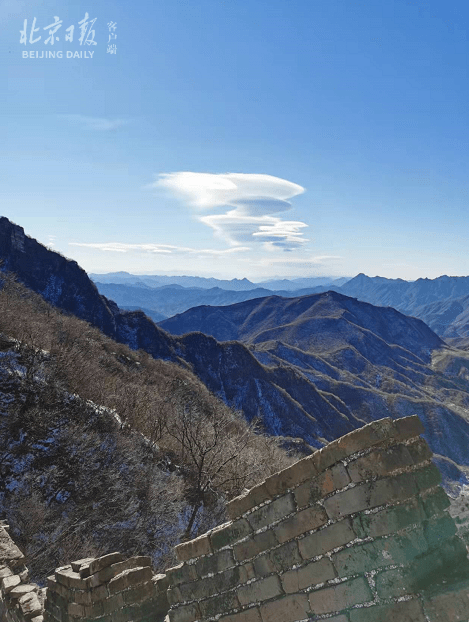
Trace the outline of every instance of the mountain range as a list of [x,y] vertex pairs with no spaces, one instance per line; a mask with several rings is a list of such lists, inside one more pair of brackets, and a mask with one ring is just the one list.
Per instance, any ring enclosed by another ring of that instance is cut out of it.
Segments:
[[77,264],[47,249],[24,234],[24,230],[6,219],[0,219],[0,255],[4,269],[14,272],[23,283],[66,312],[76,314],[118,341],[189,369],[216,395],[232,407],[241,410],[248,420],[258,419],[269,434],[302,438],[312,446],[318,447],[369,421],[387,416],[397,417],[417,413],[425,424],[427,438],[450,481],[463,481],[469,464],[469,353],[448,347],[423,321],[403,315],[394,309],[373,306],[333,291],[300,297],[287,298],[272,296],[241,302],[231,306],[199,307],[162,322],[164,328],[157,326],[141,312],[123,311],[99,292],[87,275]]

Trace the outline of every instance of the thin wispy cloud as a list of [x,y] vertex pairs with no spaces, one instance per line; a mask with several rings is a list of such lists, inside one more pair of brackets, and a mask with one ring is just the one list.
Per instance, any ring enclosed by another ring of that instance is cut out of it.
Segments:
[[[290,181],[269,175],[236,173],[218,174],[187,172],[176,172],[162,175],[150,186],[156,188],[165,188],[181,199],[195,211],[198,220],[211,228],[217,236],[234,246],[249,243],[261,243],[266,250],[278,249],[288,251],[301,247],[308,241],[303,235],[302,229],[308,227],[306,223],[299,221],[288,221],[276,215],[291,209],[292,205],[289,200],[305,191],[303,187]],[[203,214],[215,208],[232,208],[221,214]]]
[[73,123],[78,124],[87,129],[99,131],[111,131],[119,128],[129,123],[129,119],[124,119],[114,118],[116,119],[107,118],[91,117],[79,114],[65,114],[60,117]]
[[68,242],[70,246],[82,247],[95,249],[106,252],[113,252],[124,253],[135,252],[153,254],[161,254],[165,255],[176,254],[190,254],[202,256],[207,256],[228,255],[233,253],[244,252],[250,249],[246,247],[235,247],[221,250],[213,249],[199,249],[188,247],[181,247],[172,245],[160,244],[135,244],[115,242],[91,243]]

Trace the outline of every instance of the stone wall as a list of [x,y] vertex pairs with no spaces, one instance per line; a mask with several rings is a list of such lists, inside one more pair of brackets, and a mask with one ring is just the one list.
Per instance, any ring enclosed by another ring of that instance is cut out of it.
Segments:
[[387,419],[374,422],[339,439],[267,480],[227,505],[231,521],[196,539],[175,547],[180,565],[167,571],[170,622],[204,622],[215,619],[225,622],[291,622],[327,619],[331,622],[453,622],[469,620],[469,564],[465,545],[457,536],[454,522],[448,513],[449,500],[440,485],[440,473],[431,461],[432,453],[420,435],[424,430],[417,416],[394,421]]
[[96,559],[79,560],[56,570],[43,590],[29,582],[23,556],[9,536],[5,525],[0,525],[0,622],[74,622],[78,620],[105,622],[290,622],[325,620],[338,622],[469,622],[469,562],[465,545],[456,534],[455,523],[448,513],[449,500],[440,485],[440,473],[431,461],[432,453],[420,435],[424,431],[417,416],[397,420],[383,419],[356,430],[271,477],[227,505],[231,521],[175,549],[181,563],[160,576],[153,573],[148,556],[125,559],[118,552]]
[[8,535],[8,525],[0,522],[0,620],[7,622],[24,622],[28,620],[34,622],[43,622],[42,616],[45,593],[37,584],[30,583],[28,571],[24,563],[24,556]]

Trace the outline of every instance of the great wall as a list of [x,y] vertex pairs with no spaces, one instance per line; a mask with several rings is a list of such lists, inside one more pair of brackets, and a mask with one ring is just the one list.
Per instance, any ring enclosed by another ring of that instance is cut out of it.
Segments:
[[426,441],[419,436],[425,431],[419,419],[415,416],[397,420],[381,419],[352,432],[271,477],[227,505],[230,521],[191,541],[176,546],[176,554],[180,564],[159,575],[153,573],[148,557],[136,557],[125,560],[119,553],[74,562],[56,570],[44,589],[29,582],[23,555],[8,535],[7,526],[0,526],[0,622],[74,622],[78,620],[105,622],[288,622],[323,620],[330,622],[469,622],[469,563],[466,546],[457,534],[455,522],[448,513],[450,501],[440,484],[441,477]]

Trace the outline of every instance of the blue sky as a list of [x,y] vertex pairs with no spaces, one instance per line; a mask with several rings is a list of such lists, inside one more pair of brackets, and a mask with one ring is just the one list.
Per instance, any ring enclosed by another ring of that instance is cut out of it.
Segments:
[[[0,80],[5,89],[0,99],[1,213],[24,227],[26,232],[79,262],[89,272],[115,271],[249,277],[366,274],[408,278],[469,274],[468,232],[469,5],[463,1],[413,0],[229,0],[102,2],[31,0],[0,0]],[[87,12],[94,25],[96,45],[78,44],[79,24]],[[93,58],[23,58],[23,52],[50,52],[93,52]],[[44,43],[56,15],[64,22],[53,45]],[[116,54],[107,53],[110,21],[116,23]],[[41,41],[28,43],[34,17]],[[74,24],[75,41],[64,41],[65,29]],[[20,33],[27,18],[27,45],[20,43]]]

